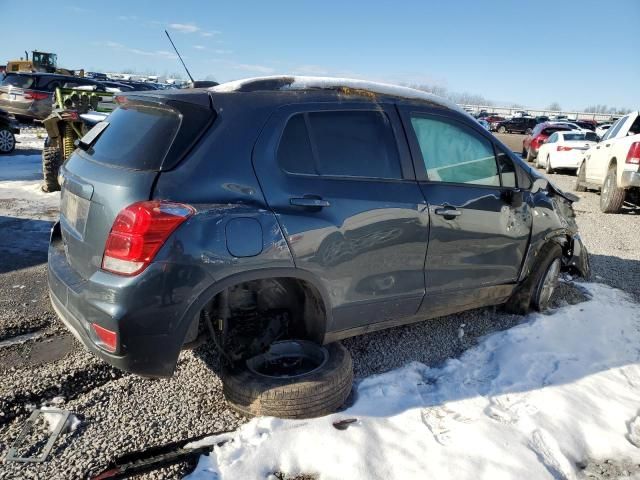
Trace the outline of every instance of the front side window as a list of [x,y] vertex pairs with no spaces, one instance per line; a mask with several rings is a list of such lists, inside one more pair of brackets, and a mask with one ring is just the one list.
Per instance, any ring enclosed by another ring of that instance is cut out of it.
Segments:
[[402,175],[397,147],[389,119],[382,111],[324,111],[298,114],[290,118],[282,135],[278,149],[278,163],[283,170],[296,174],[315,174],[320,176],[377,178],[386,179],[401,179]]
[[463,126],[427,117],[411,116],[411,123],[415,133],[423,159],[429,181],[476,184],[480,185],[500,186],[500,180],[496,160],[491,142]]

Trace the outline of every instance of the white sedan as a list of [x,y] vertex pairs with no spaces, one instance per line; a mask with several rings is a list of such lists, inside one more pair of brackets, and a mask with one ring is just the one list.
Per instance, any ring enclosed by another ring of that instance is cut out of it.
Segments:
[[568,169],[577,170],[582,162],[584,154],[591,146],[597,143],[597,136],[594,132],[578,130],[570,131],[558,131],[553,134],[541,145],[536,158],[536,167],[540,168],[544,167],[547,173],[553,173],[555,169]]

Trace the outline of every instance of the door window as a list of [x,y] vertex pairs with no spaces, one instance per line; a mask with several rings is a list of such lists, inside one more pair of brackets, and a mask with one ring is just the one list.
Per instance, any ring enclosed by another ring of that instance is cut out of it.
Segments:
[[429,181],[475,184],[481,185],[500,186],[500,180],[496,160],[491,142],[464,126],[426,117],[411,116],[411,123],[417,138]]
[[381,111],[327,111],[298,114],[291,117],[283,133],[278,150],[278,162],[285,171],[296,174],[312,174],[335,177],[354,177],[396,179],[402,179],[398,150],[388,117]]
[[626,122],[627,117],[622,117],[622,118],[618,120],[614,126],[610,128],[607,134],[606,139],[615,138],[622,127]]

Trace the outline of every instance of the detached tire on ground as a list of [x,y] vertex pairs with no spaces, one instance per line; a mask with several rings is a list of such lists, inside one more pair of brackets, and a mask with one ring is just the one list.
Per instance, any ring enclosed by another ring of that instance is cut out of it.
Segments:
[[584,160],[580,165],[576,173],[576,180],[574,188],[576,192],[587,192],[586,181],[586,165]]
[[44,182],[41,189],[45,192],[52,192],[60,190],[60,186],[58,182],[58,175],[61,163],[61,156],[60,149],[56,147],[44,147],[42,154],[42,158]]
[[538,259],[525,280],[516,289],[504,307],[507,312],[523,315],[528,314],[531,310],[544,311],[548,306],[550,297],[551,297],[555,288],[562,261],[562,248],[556,242],[549,242],[542,247],[538,255]]
[[[344,404],[351,391],[353,379],[352,359],[347,349],[337,342],[321,347],[311,342],[291,340],[273,343],[269,352],[250,359],[232,369],[224,369],[222,377],[224,395],[231,408],[245,416],[271,416],[296,419],[311,418],[333,413]],[[296,370],[292,370],[292,361],[297,355],[305,358]],[[290,375],[278,373],[279,368],[283,363],[285,371],[289,368]]]

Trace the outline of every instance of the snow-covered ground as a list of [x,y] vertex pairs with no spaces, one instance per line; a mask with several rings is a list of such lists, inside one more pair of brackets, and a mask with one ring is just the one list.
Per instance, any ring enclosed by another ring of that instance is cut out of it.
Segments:
[[51,193],[44,193],[40,188],[42,181],[42,167],[41,152],[44,141],[44,132],[36,129],[30,129],[17,136],[18,145],[15,151],[8,155],[0,155],[0,216],[44,220],[52,220],[57,217],[60,199],[59,192]]
[[[231,440],[202,458],[189,480],[267,478],[274,472],[315,475],[320,479],[515,479],[572,479],[580,476],[578,465],[591,459],[611,459],[640,465],[640,315],[637,305],[625,293],[601,284],[582,284],[592,298],[586,302],[564,307],[545,315],[533,314],[517,327],[488,336],[457,359],[448,360],[441,368],[431,368],[419,363],[363,380],[357,387],[357,402],[345,412],[317,419],[301,421],[288,421],[271,418],[256,418],[227,437]],[[345,430],[337,430],[332,423],[345,419],[358,419]],[[210,437],[202,442],[213,444],[226,437]]]

